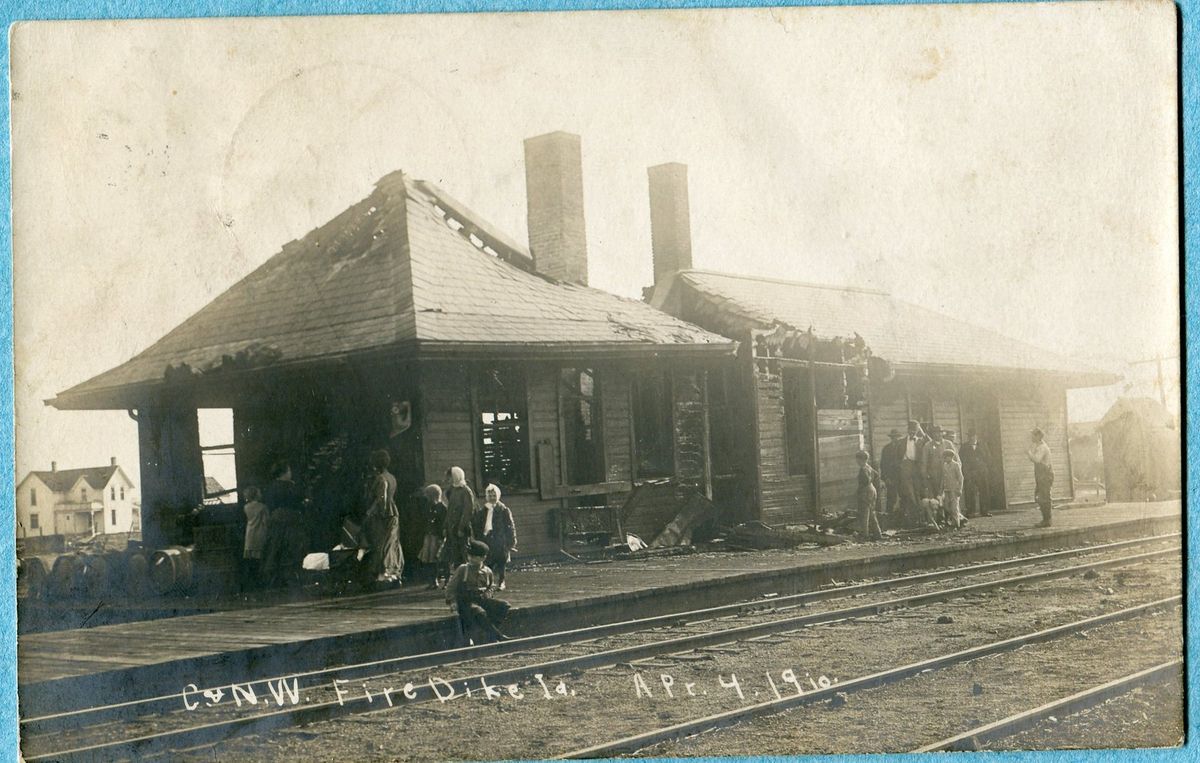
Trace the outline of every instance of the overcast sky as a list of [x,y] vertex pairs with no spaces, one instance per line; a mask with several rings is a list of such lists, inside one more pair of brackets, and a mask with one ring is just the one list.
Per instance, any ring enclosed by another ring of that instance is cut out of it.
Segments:
[[[526,240],[522,138],[562,128],[582,135],[591,284],[633,297],[652,279],[645,167],[670,160],[689,164],[696,267],[885,289],[914,302],[1119,371],[1128,360],[1178,352],[1178,304],[1174,12],[1169,4],[1066,4],[614,13],[29,24],[12,35],[17,477],[54,459],[62,466],[137,462],[136,428],[124,413],[55,412],[41,401],[132,357],[281,248],[368,194],[378,177],[397,169],[437,183],[519,241]],[[1097,418],[1111,393],[1072,398],[1072,419]]]

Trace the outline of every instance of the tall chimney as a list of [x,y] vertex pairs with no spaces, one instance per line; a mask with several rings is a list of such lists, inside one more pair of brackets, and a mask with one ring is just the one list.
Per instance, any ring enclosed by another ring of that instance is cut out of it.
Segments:
[[117,459],[115,456],[111,456],[113,457],[110,457],[110,465],[112,466],[116,466],[117,464]]
[[581,144],[579,136],[559,131],[524,140],[529,242],[535,266],[542,274],[563,281],[587,284],[588,280],[582,173]]
[[692,252],[687,178],[687,165],[679,163],[667,163],[648,168],[654,279],[655,285],[669,274],[679,270],[692,269]]
[[51,462],[51,467],[50,471],[52,472],[56,472],[57,470],[57,464],[56,460]]

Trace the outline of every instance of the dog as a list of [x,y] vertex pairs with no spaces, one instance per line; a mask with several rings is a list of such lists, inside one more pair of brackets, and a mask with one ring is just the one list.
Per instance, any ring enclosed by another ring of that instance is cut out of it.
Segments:
[[931,527],[936,530],[941,530],[939,519],[943,519],[943,511],[941,499],[936,498],[926,498],[920,500],[921,517],[923,518],[927,526]]

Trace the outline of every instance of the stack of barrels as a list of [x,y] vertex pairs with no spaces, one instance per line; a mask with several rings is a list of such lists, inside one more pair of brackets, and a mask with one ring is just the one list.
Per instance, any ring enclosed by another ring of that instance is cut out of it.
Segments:
[[242,530],[237,524],[216,524],[194,528],[192,546],[175,545],[152,551],[134,545],[123,551],[107,550],[76,551],[59,555],[28,555],[20,560],[20,580],[26,596],[32,599],[95,599],[117,595],[140,597],[153,593],[161,595],[186,594],[197,592],[223,593],[237,591],[242,545]]
[[141,548],[131,547],[123,551],[110,550],[78,551],[57,556],[31,555],[22,559],[20,573],[26,596],[32,599],[67,599],[86,598],[95,599],[115,594],[143,595],[148,587],[146,554]]

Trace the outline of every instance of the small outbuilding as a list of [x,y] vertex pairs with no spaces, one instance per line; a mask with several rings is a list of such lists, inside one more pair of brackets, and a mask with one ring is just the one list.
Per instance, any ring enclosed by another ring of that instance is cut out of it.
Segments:
[[1099,426],[1103,451],[1103,465],[1107,498],[1109,502],[1126,501],[1161,500],[1179,497],[1181,489],[1181,435],[1176,418],[1159,401],[1144,397],[1118,399],[1101,420]]

